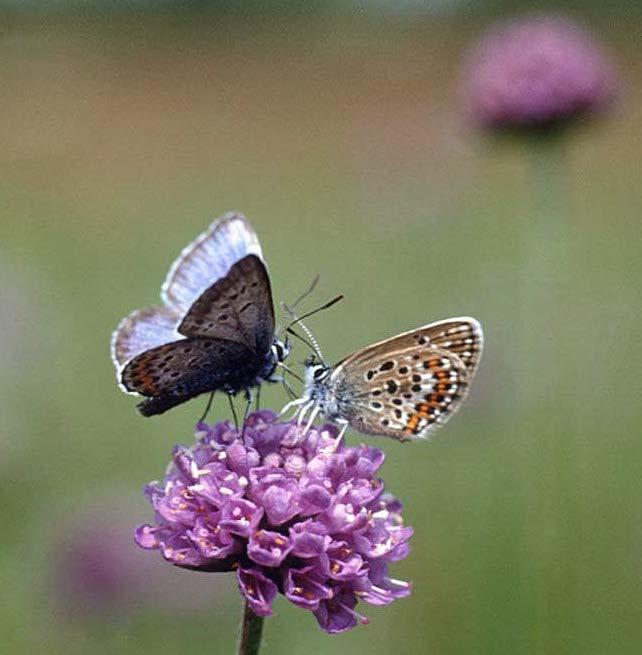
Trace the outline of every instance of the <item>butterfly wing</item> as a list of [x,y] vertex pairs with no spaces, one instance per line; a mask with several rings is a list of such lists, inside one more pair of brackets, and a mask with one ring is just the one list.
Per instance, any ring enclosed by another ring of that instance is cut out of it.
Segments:
[[355,353],[336,366],[327,382],[338,404],[339,412],[356,430],[366,433],[389,436],[401,440],[414,436],[425,437],[432,427],[443,424],[452,416],[466,396],[469,384],[477,369],[482,348],[482,330],[477,320],[465,318],[437,322],[375,344]]
[[153,307],[135,311],[123,319],[112,335],[111,350],[112,360],[117,372],[117,377],[120,382],[122,370],[126,363],[143,352],[175,340],[179,336],[176,331],[176,327],[180,321],[180,316],[173,309],[166,307]]
[[215,282],[225,276],[234,264],[249,254],[253,254],[262,260],[263,256],[257,236],[247,219],[241,213],[228,213],[212,223],[212,225],[183,250],[172,266],[161,289],[161,297],[166,305],[185,315],[196,300]]
[[483,332],[480,324],[476,319],[469,317],[458,317],[435,322],[376,343],[358,351],[341,362],[337,367],[344,362],[349,361],[354,365],[368,360],[374,353],[378,353],[385,349],[391,351],[401,351],[418,346],[426,349],[435,348],[440,348],[458,356],[466,367],[470,381],[476,372],[483,348]]
[[248,255],[233,265],[226,276],[216,282],[203,293],[194,303],[178,328],[179,332],[189,337],[202,337],[231,340],[242,344],[255,353],[262,354],[268,352],[274,338],[274,310],[270,283],[266,268],[261,260],[255,255]]
[[251,374],[247,369],[255,357],[244,345],[230,341],[200,338],[189,338],[171,342],[141,353],[125,365],[122,372],[122,385],[129,392],[139,394],[149,399],[139,405],[140,412],[147,416],[160,413],[201,394],[223,388],[234,387],[236,383]]

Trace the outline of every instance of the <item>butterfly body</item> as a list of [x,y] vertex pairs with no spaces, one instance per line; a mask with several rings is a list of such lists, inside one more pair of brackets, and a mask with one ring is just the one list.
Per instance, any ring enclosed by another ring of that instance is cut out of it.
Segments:
[[388,436],[402,441],[412,437],[425,437],[433,427],[445,423],[462,402],[478,365],[483,339],[480,325],[475,319],[459,318],[431,324],[372,345],[351,355],[332,367],[311,360],[306,365],[304,397],[298,401],[300,420],[308,411],[313,419],[316,415],[366,434]]
[[289,354],[289,345],[275,337],[274,314],[270,283],[256,235],[245,218],[239,214],[229,214],[220,219],[183,251],[171,269],[162,289],[164,306],[135,311],[124,319],[115,332],[112,341],[112,355],[121,389],[146,398],[137,408],[145,416],[159,414],[202,394],[221,390],[232,395],[267,382],[276,382],[275,369]]

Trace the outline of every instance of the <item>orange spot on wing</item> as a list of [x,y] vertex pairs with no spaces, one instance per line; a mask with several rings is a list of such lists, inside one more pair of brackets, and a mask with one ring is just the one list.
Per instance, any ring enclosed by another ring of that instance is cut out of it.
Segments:
[[146,392],[150,393],[152,395],[158,395],[159,392],[153,377],[152,373],[148,370],[141,367],[138,371],[137,379],[136,381],[139,385],[142,384]]

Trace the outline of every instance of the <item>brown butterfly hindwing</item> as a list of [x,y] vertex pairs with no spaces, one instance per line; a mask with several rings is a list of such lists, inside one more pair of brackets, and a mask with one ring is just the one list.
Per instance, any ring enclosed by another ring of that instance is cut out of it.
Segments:
[[204,393],[220,389],[244,388],[253,384],[257,370],[248,369],[247,362],[252,360],[252,353],[243,344],[219,339],[191,338],[169,343],[147,351],[137,356],[124,367],[122,374],[122,384],[128,391],[137,393],[150,398],[138,407],[144,415],[156,414]]

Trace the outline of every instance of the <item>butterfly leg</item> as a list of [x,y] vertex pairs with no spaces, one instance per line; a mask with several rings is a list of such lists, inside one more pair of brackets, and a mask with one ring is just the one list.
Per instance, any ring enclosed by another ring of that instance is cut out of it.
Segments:
[[215,392],[211,392],[205,409],[204,412],[198,422],[199,423],[203,423],[205,420],[211,408]]
[[281,382],[283,386],[291,401],[296,399],[297,397],[292,387],[284,376],[281,380]]
[[323,452],[327,454],[331,454],[335,452],[341,444],[344,435],[346,431],[349,426],[347,421],[336,420],[336,424],[342,425],[336,438],[323,448]]
[[245,390],[245,396],[246,404],[243,417],[241,432],[241,439],[243,441],[246,422],[248,416],[252,401],[252,392],[249,388]]
[[228,397],[230,408],[233,418],[236,430],[238,430],[238,419],[234,405],[232,393],[228,393]]
[[313,408],[315,404],[315,400],[309,400],[306,404],[301,407],[298,413],[297,423],[297,427],[300,428],[303,423],[308,412]]
[[318,404],[312,411],[309,418],[307,423],[303,431],[303,434],[306,435],[309,431],[316,417],[320,411],[321,408],[320,408]]
[[296,408],[291,420],[292,420],[296,417],[300,410],[300,406],[308,403],[310,399],[307,397],[301,397],[286,403],[281,410],[280,415],[281,416],[288,412],[292,407]]

